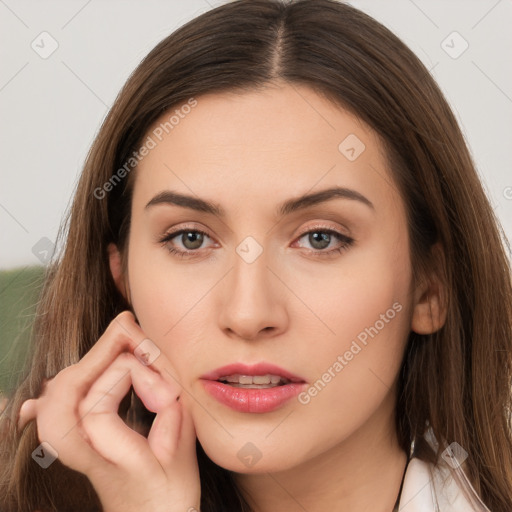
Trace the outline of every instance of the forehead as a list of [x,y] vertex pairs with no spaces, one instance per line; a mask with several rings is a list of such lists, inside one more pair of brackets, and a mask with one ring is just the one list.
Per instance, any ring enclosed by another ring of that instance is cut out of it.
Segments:
[[150,198],[156,192],[169,188],[206,197],[214,196],[242,206],[245,197],[266,203],[273,198],[299,196],[310,190],[334,185],[347,187],[375,195],[375,188],[383,184],[392,185],[382,144],[376,134],[358,118],[305,86],[283,84],[241,93],[226,92],[200,96],[163,114],[146,133],[145,141],[151,140],[152,148],[138,165],[135,178],[134,202]]

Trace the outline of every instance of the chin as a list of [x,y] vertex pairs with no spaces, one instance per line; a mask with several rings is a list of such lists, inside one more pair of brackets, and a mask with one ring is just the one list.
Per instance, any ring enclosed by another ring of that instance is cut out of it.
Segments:
[[246,438],[251,436],[237,436],[224,443],[220,443],[218,439],[210,438],[207,440],[198,436],[200,443],[207,456],[217,465],[227,470],[242,474],[254,474],[283,471],[291,468],[300,463],[297,456],[297,451],[290,446],[276,450],[276,446],[262,440],[252,442]]

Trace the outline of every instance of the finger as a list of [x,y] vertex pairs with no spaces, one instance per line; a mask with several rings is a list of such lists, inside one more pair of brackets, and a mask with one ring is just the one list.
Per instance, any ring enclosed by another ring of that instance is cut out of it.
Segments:
[[160,463],[164,470],[168,470],[172,465],[176,451],[178,446],[183,414],[179,402],[175,401],[174,403],[163,409],[158,412],[154,420],[148,435],[148,441],[151,451]]
[[80,403],[81,414],[85,414],[90,411],[97,414],[117,412],[121,401],[126,395],[130,386],[127,387],[127,383],[133,386],[136,393],[142,401],[147,409],[156,412],[175,401],[183,389],[175,381],[170,385],[162,378],[160,374],[143,365],[131,354],[125,352],[120,354],[108,368],[98,377],[89,390],[87,395]]
[[179,403],[182,411],[182,420],[177,450],[175,456],[175,463],[180,467],[189,467],[190,464],[197,468],[196,445],[197,435],[189,405],[189,400],[192,396],[187,393],[183,393],[180,397]]
[[133,315],[130,311],[124,311],[113,319],[103,334],[94,345],[82,358],[79,362],[74,365],[76,369],[76,384],[85,394],[93,383],[108,367],[120,353],[127,350],[133,352],[138,345],[145,337],[144,333],[137,324]]
[[178,374],[173,364],[159,348],[155,342],[148,338],[146,338],[134,349],[133,353],[141,363],[159,373],[163,379],[171,385],[175,383],[179,383],[177,376]]
[[[39,398],[36,407],[32,402],[26,405],[21,416],[20,424],[23,428],[30,419],[37,419],[38,435],[41,441],[47,441],[58,452],[63,463],[82,472],[87,472],[87,468],[92,464],[97,464],[101,457],[97,456],[87,442],[87,436],[76,415],[78,404],[95,380],[111,363],[116,356],[124,350],[134,350],[139,342],[146,337],[136,322],[131,312],[126,311],[117,316],[97,342],[81,361],[64,369],[49,381],[43,382],[43,397]],[[66,390],[65,399],[61,390]]]
[[[48,384],[47,393],[36,400],[31,400],[32,404],[27,406],[27,416],[35,413],[39,441],[48,443],[55,452],[60,461],[71,468],[86,474],[103,469],[109,470],[110,465],[96,453],[85,438],[76,414],[78,399],[76,391],[73,387],[73,372],[65,368]],[[25,418],[25,408],[23,408]],[[63,388],[66,392],[62,393]]]
[[182,423],[182,427],[180,433],[180,449],[182,448],[184,453],[187,455],[192,448],[195,454],[195,451],[197,435],[192,415],[187,405],[187,401],[183,401],[180,397],[180,403],[181,405],[183,418]]
[[[18,414],[18,419],[17,426],[18,430],[22,430],[28,422],[36,418],[36,398],[32,399],[28,399],[21,404]],[[52,379],[44,378],[43,377],[41,385],[42,390],[41,395],[45,393],[46,389],[47,382]]]
[[124,351],[129,351],[138,357],[141,363],[158,372],[170,385],[174,379],[170,377],[178,374],[169,360],[153,341],[148,338],[137,323],[133,314],[129,311],[124,311],[113,319],[103,334],[91,349],[76,365],[80,375],[80,379],[77,383],[85,393],[86,391],[103,371],[111,364],[118,355]]
[[191,470],[197,471],[196,440],[196,432],[192,417],[185,403],[181,400],[158,412],[148,436],[148,441],[152,451],[159,462],[169,476],[175,478],[178,470],[180,476],[189,476]]
[[37,399],[29,399],[22,403],[19,411],[18,418],[18,430],[22,430],[28,422],[36,418],[37,413],[37,409],[36,404]]
[[123,467],[133,469],[140,469],[141,457],[150,465],[155,462],[147,441],[144,437],[127,426],[118,414],[119,404],[132,385],[146,407],[154,413],[169,407],[176,399],[180,391],[178,386],[171,387],[163,380],[159,374],[141,364],[132,354],[122,353],[116,359],[112,365],[97,379],[80,405],[80,413],[82,417],[82,423],[95,449],[108,460]]

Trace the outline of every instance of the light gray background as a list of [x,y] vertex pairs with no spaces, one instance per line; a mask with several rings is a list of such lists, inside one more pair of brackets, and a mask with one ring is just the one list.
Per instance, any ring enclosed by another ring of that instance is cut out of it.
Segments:
[[[0,0],[0,47],[2,63],[0,74],[1,151],[0,226],[2,245],[0,268],[42,263],[47,244],[55,239],[58,227],[67,208],[88,149],[111,104],[130,73],[154,45],[183,23],[223,2],[208,0],[161,0],[139,1],[74,0],[28,1]],[[464,132],[489,196],[508,238],[512,241],[512,58],[512,0],[461,0],[457,1],[395,0],[355,0],[350,2],[385,24],[416,52],[437,80],[454,110]],[[58,44],[57,50],[44,60],[30,45],[38,45],[41,51],[50,49],[51,38],[42,34],[47,31]],[[453,59],[465,46],[464,40],[469,46],[465,52]]]

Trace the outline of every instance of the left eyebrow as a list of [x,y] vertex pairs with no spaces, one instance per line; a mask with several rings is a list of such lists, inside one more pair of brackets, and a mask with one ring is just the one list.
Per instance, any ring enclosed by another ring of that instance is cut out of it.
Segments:
[[[375,211],[373,203],[364,196],[355,190],[342,187],[335,187],[309,194],[305,194],[297,198],[293,198],[286,201],[278,207],[277,212],[279,216],[284,216],[299,210],[305,209],[332,199],[339,198],[351,200],[360,202]],[[145,210],[153,206],[161,204],[169,204],[191,209],[202,212],[209,213],[224,218],[226,217],[226,212],[221,206],[210,201],[168,190],[159,193],[150,200],[145,207]]]
[[307,208],[326,201],[337,198],[347,199],[361,202],[363,204],[375,211],[375,208],[372,202],[364,196],[355,190],[342,187],[334,187],[310,194],[306,194],[294,199],[288,200],[281,205],[278,210],[279,214],[282,216],[289,214],[298,210]]

